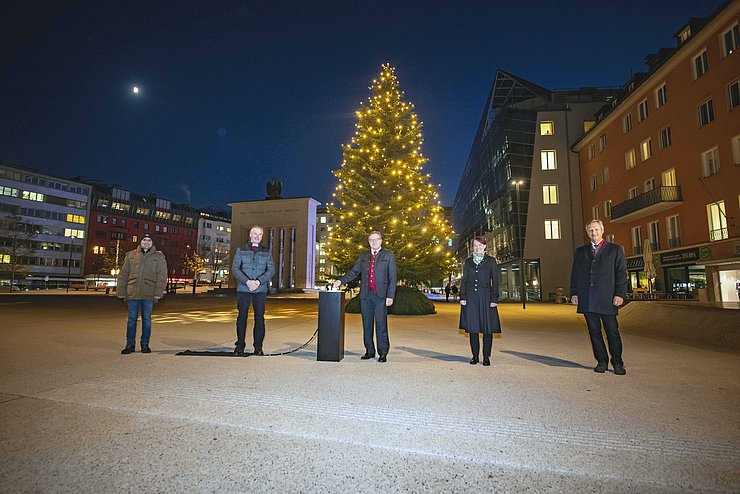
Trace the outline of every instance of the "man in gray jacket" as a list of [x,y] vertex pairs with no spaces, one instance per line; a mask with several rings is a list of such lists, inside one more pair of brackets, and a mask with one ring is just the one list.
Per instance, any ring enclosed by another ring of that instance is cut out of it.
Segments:
[[232,263],[231,271],[237,282],[237,300],[238,314],[236,324],[237,339],[234,353],[238,355],[244,355],[246,328],[250,304],[254,309],[254,327],[253,331],[254,355],[260,356],[264,355],[262,347],[265,334],[265,327],[264,318],[266,297],[270,280],[275,273],[275,269],[271,253],[261,245],[263,234],[263,229],[255,224],[250,231],[250,241],[244,246],[237,248]]
[[155,248],[152,239],[149,234],[144,234],[140,243],[140,247],[128,253],[125,258],[117,281],[116,294],[127,302],[128,310],[127,330],[126,334],[127,344],[120,354],[129,354],[135,352],[135,342],[137,321],[140,312],[142,321],[141,346],[141,353],[151,353],[149,343],[151,331],[151,317],[153,304],[162,297],[166,286],[167,276],[167,265],[164,255]]

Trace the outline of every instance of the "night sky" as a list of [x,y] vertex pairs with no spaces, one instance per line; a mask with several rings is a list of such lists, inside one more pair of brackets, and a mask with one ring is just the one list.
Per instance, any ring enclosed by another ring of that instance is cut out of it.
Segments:
[[[422,152],[431,159],[426,168],[440,188],[442,204],[451,206],[495,71],[500,68],[550,89],[622,85],[633,72],[645,71],[644,55],[675,44],[673,36],[689,18],[711,15],[723,0],[622,1],[325,1],[91,1],[54,2],[33,0],[4,3],[0,10],[0,159],[64,177],[81,176],[198,207],[226,208],[226,202],[263,199],[266,181],[275,176],[283,181],[283,197],[309,196],[329,202],[336,180],[331,173],[341,162],[341,147],[354,134],[355,110],[369,95],[368,86],[386,61],[395,66],[402,89],[424,123]],[[142,88],[138,96],[131,93],[134,84]]]

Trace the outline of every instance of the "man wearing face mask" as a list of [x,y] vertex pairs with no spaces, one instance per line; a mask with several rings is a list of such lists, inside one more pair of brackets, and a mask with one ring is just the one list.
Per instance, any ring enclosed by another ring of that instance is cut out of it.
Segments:
[[128,315],[126,336],[127,344],[120,354],[129,354],[135,352],[136,327],[140,312],[142,323],[142,330],[140,344],[142,353],[151,353],[149,343],[151,332],[151,315],[154,302],[162,298],[166,286],[167,276],[167,266],[165,256],[155,248],[152,239],[149,234],[145,234],[141,240],[140,247],[127,253],[117,281],[116,292],[117,296],[128,303]]
[[263,342],[265,334],[265,304],[269,283],[275,272],[272,256],[268,249],[261,245],[263,234],[263,229],[255,224],[250,231],[250,240],[244,245],[237,249],[233,259],[231,271],[237,281],[237,300],[238,314],[236,324],[237,339],[234,352],[237,355],[244,355],[247,319],[250,305],[254,307],[254,324],[253,335],[254,355],[263,356]]

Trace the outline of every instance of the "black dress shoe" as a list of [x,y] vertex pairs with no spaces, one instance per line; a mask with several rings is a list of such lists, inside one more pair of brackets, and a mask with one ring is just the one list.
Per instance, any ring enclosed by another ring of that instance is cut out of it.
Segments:
[[626,375],[626,370],[622,363],[614,366],[614,371],[615,375]]
[[475,365],[479,363],[479,361],[478,357],[472,357],[469,362],[471,365]]
[[605,373],[606,369],[607,371],[608,364],[604,363],[598,363],[598,365],[594,368],[594,372],[599,373]]
[[491,359],[487,356],[486,355],[483,359],[482,364],[484,366],[489,366],[491,365],[490,360]]
[[141,347],[141,353],[151,353],[151,350],[148,344],[142,344]]
[[375,354],[365,353],[361,358],[361,359],[366,360],[371,359],[375,357]]
[[387,362],[387,355],[385,354],[381,354],[378,359],[378,362],[385,363],[383,362]]
[[134,352],[135,350],[135,346],[133,345],[127,345],[121,352],[121,354],[130,354]]
[[263,350],[261,349],[255,349],[253,355],[258,356],[264,356]]
[[245,346],[241,345],[236,345],[234,352],[235,355],[242,356],[244,355],[244,352]]

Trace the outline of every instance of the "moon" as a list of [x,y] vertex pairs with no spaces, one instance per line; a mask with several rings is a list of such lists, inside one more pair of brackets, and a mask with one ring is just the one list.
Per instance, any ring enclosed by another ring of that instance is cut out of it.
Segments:
[[139,92],[139,87],[137,86],[133,86],[132,91],[134,94],[138,94]]

